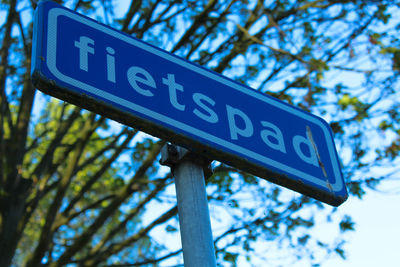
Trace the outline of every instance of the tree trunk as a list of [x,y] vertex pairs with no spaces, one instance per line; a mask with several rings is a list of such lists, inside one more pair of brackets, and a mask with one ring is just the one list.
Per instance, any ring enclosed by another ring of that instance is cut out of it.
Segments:
[[26,179],[21,179],[15,191],[7,192],[2,193],[7,195],[1,197],[1,221],[0,244],[0,266],[5,267],[10,265],[16,250],[17,245],[22,233],[21,220],[25,210],[25,202],[28,191],[30,187],[31,181]]

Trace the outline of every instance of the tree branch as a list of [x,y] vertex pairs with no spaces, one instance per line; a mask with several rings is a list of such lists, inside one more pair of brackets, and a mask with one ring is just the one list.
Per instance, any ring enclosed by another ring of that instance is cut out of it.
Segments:
[[128,132],[127,136],[123,143],[119,146],[118,147],[113,154],[106,162],[102,164],[101,168],[90,178],[82,188],[78,194],[71,200],[69,204],[62,213],[62,216],[67,217],[68,217],[68,213],[72,210],[75,205],[84,195],[93,185],[95,182],[99,180],[106,171],[110,168],[112,163],[119,157],[122,151],[126,148],[137,132],[138,131],[132,131]]
[[107,248],[103,251],[99,252],[93,260],[86,261],[83,266],[98,266],[102,262],[106,260],[110,256],[119,252],[133,243],[136,242],[145,236],[155,227],[167,221],[171,218],[176,215],[178,211],[177,205],[166,212],[147,226],[147,227],[141,229],[135,234],[127,238],[121,242],[112,244]]
[[[156,0],[152,6],[142,14],[135,24],[131,29],[126,32],[130,34],[135,33],[137,37],[138,38],[142,38],[145,31],[146,31],[150,28],[151,24],[151,18],[156,8],[161,1],[162,0]],[[141,24],[140,28],[139,30],[139,25],[142,20],[144,21],[142,25]]]
[[134,176],[130,181],[121,191],[117,193],[115,198],[109,205],[109,206],[103,209],[95,221],[89,226],[87,230],[78,237],[73,244],[69,247],[65,251],[56,262],[50,263],[49,267],[53,267],[66,264],[71,261],[73,256],[84,246],[88,243],[90,239],[104,223],[130,195],[134,192],[140,189],[141,185],[137,183],[139,179],[143,177],[149,168],[152,166],[160,151],[162,146],[165,142],[161,141],[154,145],[153,149],[149,153],[139,169],[136,172]]
[[97,254],[104,245],[109,241],[119,232],[126,227],[127,223],[133,218],[138,215],[140,211],[144,208],[144,206],[150,202],[160,191],[164,189],[165,185],[165,183],[168,179],[172,177],[171,172],[166,178],[158,180],[155,189],[150,192],[144,199],[140,201],[137,205],[126,217],[120,224],[112,229],[108,234],[104,236],[102,240],[98,242],[96,246],[95,246],[90,250],[89,255],[93,255]]
[[0,67],[0,129],[0,153],[1,151],[0,160],[0,186],[2,187],[5,180],[8,175],[7,171],[9,168],[7,162],[7,158],[3,155],[6,155],[6,145],[4,137],[5,133],[4,129],[5,123],[7,120],[10,133],[10,137],[14,135],[14,127],[12,122],[10,109],[5,90],[9,56],[9,52],[12,40],[11,37],[11,30],[15,20],[16,14],[16,0],[12,0],[14,1],[10,1],[10,5],[5,25],[5,32],[4,32],[2,45],[0,51],[0,58],[1,62]]
[[90,137],[99,125],[103,118],[98,121],[94,121],[96,114],[90,112],[89,118],[85,122],[83,128],[78,137],[77,141],[77,145],[72,155],[68,166],[58,185],[58,189],[53,201],[50,206],[47,213],[44,226],[43,226],[40,237],[39,242],[32,256],[26,265],[30,266],[39,266],[43,257],[44,257],[46,251],[52,238],[53,234],[52,230],[55,219],[67,189],[72,179],[75,169],[78,164],[79,160]]
[[132,0],[128,11],[123,22],[123,23],[121,31],[126,32],[128,32],[128,28],[134,15],[137,13],[140,8],[142,4],[142,0]]
[[54,157],[55,150],[60,146],[62,140],[78,117],[80,116],[81,108],[75,107],[73,111],[66,120],[61,121],[56,131],[56,133],[53,139],[46,150],[46,153],[42,156],[41,160],[37,165],[31,175],[35,180],[39,180],[42,175],[50,166]]
[[[91,157],[77,167],[76,172],[76,173],[88,166],[94,163],[95,160],[97,159],[109,150],[114,149],[115,149],[116,145],[119,140],[123,135],[128,134],[128,136],[132,135],[133,136],[129,138],[132,140],[133,138],[138,132],[137,130],[131,130],[127,127],[121,131],[121,133],[114,137],[114,139],[106,146],[99,150]],[[120,154],[122,151],[121,149]],[[101,139],[104,140],[104,138]]]
[[[240,26],[240,28],[236,31],[235,38],[233,42],[233,47],[227,55],[221,59],[218,65],[213,70],[221,74],[223,70],[227,68],[229,64],[237,55],[242,53],[246,51],[249,46],[252,42],[245,33],[256,22],[259,17],[259,13],[263,8],[263,1],[257,1],[257,3],[253,10],[252,9],[251,14],[246,21],[244,27]],[[221,47],[225,45],[222,43]],[[241,30],[245,28],[245,31]]]
[[64,216],[64,214],[60,214],[55,220],[55,222],[53,226],[52,231],[55,232],[63,225],[65,225],[73,219],[86,212],[87,211],[95,208],[105,201],[109,200],[115,197],[115,194],[110,194],[94,202],[83,208],[79,211],[72,214],[68,214],[68,217]]
[[231,1],[227,6],[223,12],[215,19],[211,25],[212,26],[207,27],[203,36],[196,44],[192,44],[192,46],[190,50],[186,56],[184,57],[187,59],[189,59],[191,55],[195,52],[206,39],[221,22],[226,19],[227,14],[228,16],[229,11],[232,6],[236,1],[235,0],[231,0]]
[[103,266],[106,267],[124,267],[139,266],[153,264],[153,265],[167,259],[182,253],[182,249],[180,249],[175,251],[158,258],[152,259],[147,259],[134,263],[116,264]]
[[186,30],[185,33],[171,51],[171,54],[175,52],[188,42],[193,35],[196,30],[200,27],[204,25],[203,24],[207,19],[209,14],[217,3],[219,1],[215,0],[209,0],[207,4],[201,13],[195,17],[194,21],[189,29]]

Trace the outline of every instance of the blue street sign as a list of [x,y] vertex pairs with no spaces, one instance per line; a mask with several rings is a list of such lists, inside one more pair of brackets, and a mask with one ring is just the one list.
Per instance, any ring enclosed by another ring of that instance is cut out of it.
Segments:
[[114,29],[51,2],[46,1],[40,3],[36,12],[32,73],[32,80],[36,87],[48,94],[70,102],[189,149],[206,156],[335,206],[339,205],[347,199],[347,192],[342,175],[337,154],[329,125],[322,119],[204,68]]

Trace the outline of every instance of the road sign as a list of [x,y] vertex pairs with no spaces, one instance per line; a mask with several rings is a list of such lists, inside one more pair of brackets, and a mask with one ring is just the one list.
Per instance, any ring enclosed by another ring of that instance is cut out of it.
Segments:
[[330,128],[328,124],[322,119],[211,71],[56,4],[48,1],[39,4],[36,13],[32,73],[32,80],[36,87],[48,94],[75,104],[184,147],[265,179],[292,189],[332,205],[337,206],[346,200],[347,194]]

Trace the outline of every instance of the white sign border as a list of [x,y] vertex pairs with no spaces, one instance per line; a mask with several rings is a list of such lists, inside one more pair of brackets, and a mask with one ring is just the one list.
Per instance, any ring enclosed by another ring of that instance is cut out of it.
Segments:
[[[59,79],[64,82],[122,106],[139,113],[156,119],[164,123],[180,129],[224,147],[237,152],[274,167],[285,171],[321,187],[325,188],[329,191],[339,192],[343,189],[344,185],[341,178],[341,173],[336,157],[335,149],[328,130],[324,124],[317,117],[307,116],[307,114],[278,101],[275,101],[228,79],[196,66],[185,61],[132,38],[95,22],[61,8],[52,8],[48,14],[47,49],[47,65],[52,74]],[[63,74],[56,68],[57,26],[57,18],[60,16],[65,16],[98,30],[146,51],[161,57],[192,71],[242,92],[285,111],[319,126],[323,131],[328,149],[335,177],[335,182],[329,186],[327,182],[294,168],[230,142],[163,115],[109,93],[102,91],[102,90]]]

